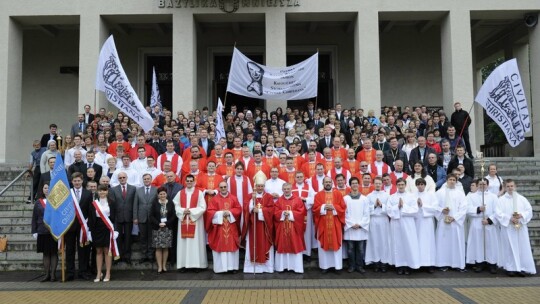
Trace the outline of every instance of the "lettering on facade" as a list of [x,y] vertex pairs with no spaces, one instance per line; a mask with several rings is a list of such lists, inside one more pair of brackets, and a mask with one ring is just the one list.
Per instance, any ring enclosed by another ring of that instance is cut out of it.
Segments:
[[285,7],[296,7],[300,6],[300,0],[153,0],[157,2],[159,8],[167,9],[176,8],[217,8],[226,13],[233,13],[237,11],[241,8],[253,8],[266,7],[270,8]]

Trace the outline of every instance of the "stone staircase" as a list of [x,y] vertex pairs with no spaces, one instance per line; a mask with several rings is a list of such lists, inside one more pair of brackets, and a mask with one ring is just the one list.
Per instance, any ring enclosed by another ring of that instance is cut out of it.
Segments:
[[[8,251],[0,254],[0,271],[32,270],[41,269],[41,254],[37,254],[35,241],[31,235],[31,220],[33,204],[25,204],[31,185],[30,179],[26,183],[23,177],[0,198],[0,235],[8,235]],[[540,158],[493,158],[492,162],[497,164],[499,175],[504,179],[512,178],[516,180],[518,191],[527,197],[532,204],[534,213],[533,220],[528,224],[533,253],[536,263],[540,266]],[[2,189],[24,169],[24,165],[8,165],[0,164],[0,189]],[[128,268],[144,270],[156,266],[148,263],[138,265],[137,261],[141,258],[136,241],[133,245],[133,253],[132,258],[134,263]],[[475,172],[480,175],[480,161],[475,162]],[[122,263],[114,267],[117,269],[127,267]],[[488,162],[486,160],[486,173]]]

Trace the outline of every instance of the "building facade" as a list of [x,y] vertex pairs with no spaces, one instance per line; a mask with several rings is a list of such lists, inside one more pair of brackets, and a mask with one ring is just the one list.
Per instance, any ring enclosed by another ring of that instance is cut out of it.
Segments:
[[[318,0],[121,0],[26,1],[4,0],[0,7],[0,162],[25,161],[32,141],[48,131],[48,124],[55,122],[66,134],[85,104],[115,110],[95,88],[96,66],[101,46],[110,34],[114,35],[120,58],[128,76],[143,104],[148,104],[152,67],[156,67],[164,103],[174,111],[206,107],[214,109],[218,95],[223,99],[233,45],[253,59],[270,66],[283,66],[296,63],[319,51],[320,59],[318,107],[330,107],[340,102],[344,107],[372,109],[378,114],[383,106],[441,106],[449,115],[453,110],[453,102],[460,101],[466,110],[472,109],[471,144],[478,149],[484,143],[483,110],[472,103],[481,83],[481,68],[499,57],[518,59],[532,118],[532,135],[535,155],[540,155],[540,121],[534,113],[540,106],[540,29],[531,22],[534,18],[524,21],[525,16],[537,16],[540,6],[537,0],[504,1],[500,0],[453,1],[429,0],[384,1]],[[227,102],[247,106],[264,106],[270,110],[279,106],[304,107],[303,103],[278,100],[256,101],[229,95]]]

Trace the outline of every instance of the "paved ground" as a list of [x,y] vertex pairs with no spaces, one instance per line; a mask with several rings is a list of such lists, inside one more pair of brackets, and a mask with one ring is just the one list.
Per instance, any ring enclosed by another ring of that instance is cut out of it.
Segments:
[[392,272],[384,274],[370,271],[363,275],[358,273],[349,274],[345,272],[322,274],[316,269],[307,269],[305,274],[284,273],[280,274],[215,274],[211,271],[179,273],[174,271],[159,275],[149,271],[113,271],[112,281],[107,283],[95,283],[81,280],[65,283],[38,283],[42,276],[39,272],[8,272],[0,273],[0,303],[55,303],[59,304],[110,303],[224,303],[373,303],[540,303],[540,276],[509,278],[502,271],[497,275],[482,273],[438,272],[431,274],[424,272],[417,272],[407,277],[399,276]]

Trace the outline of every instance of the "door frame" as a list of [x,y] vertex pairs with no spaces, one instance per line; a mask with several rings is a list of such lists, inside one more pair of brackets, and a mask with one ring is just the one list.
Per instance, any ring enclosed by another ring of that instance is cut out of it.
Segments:
[[[147,99],[145,87],[146,63],[146,58],[149,56],[172,56],[172,47],[142,47],[138,49],[138,58],[137,81],[136,80],[137,86],[136,91],[144,106]],[[174,89],[174,69],[173,71],[173,91]]]

